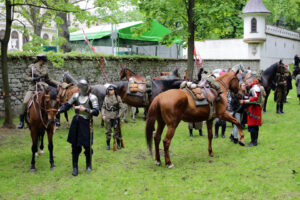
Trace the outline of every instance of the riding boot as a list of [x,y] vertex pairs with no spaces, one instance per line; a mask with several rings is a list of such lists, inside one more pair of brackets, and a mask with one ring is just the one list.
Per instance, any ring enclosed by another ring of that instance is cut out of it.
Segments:
[[199,129],[199,135],[201,136],[205,136],[205,133],[204,135],[202,129]]
[[255,146],[254,145],[254,141],[255,135],[254,137],[254,132],[250,132],[251,138],[251,142],[246,146],[251,147]]
[[254,137],[254,146],[257,146],[258,142],[257,139],[258,141],[258,132],[253,133],[255,134]]
[[90,149],[91,147],[88,148],[87,147],[85,152],[86,160],[86,172],[90,172],[92,169],[92,156],[90,151],[92,150]]
[[280,104],[278,102],[276,105],[276,112],[277,114],[281,114],[280,111]]
[[110,139],[106,140],[107,145],[106,150],[110,150]]
[[193,129],[189,129],[190,137],[193,137]]
[[73,170],[72,174],[73,176],[77,176],[78,174],[78,159],[79,155],[77,151],[73,152],[72,153],[72,158],[73,166]]
[[283,114],[284,113],[283,110],[283,103],[281,103],[280,106],[280,113]]
[[18,129],[22,129],[24,126],[24,114],[22,114],[19,116],[20,120],[20,121],[18,125]]
[[121,140],[119,139],[117,139],[117,149],[121,149]]

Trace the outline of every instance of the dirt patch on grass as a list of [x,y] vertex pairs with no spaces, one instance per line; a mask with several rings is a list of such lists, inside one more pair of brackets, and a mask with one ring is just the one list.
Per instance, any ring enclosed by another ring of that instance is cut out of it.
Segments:
[[[8,144],[7,140],[11,137],[15,136],[19,137],[23,137],[22,138],[26,135],[24,134],[28,134],[29,130],[27,129],[12,129],[0,128],[0,146],[5,145],[3,144]],[[8,143],[14,144],[16,143],[12,141]],[[19,140],[18,143],[19,145]]]

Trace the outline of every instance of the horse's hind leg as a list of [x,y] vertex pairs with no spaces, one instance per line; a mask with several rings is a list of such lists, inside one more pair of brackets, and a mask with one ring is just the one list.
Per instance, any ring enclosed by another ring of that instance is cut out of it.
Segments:
[[38,150],[38,132],[33,130],[31,130],[32,146],[31,148],[32,152],[32,156],[31,165],[30,172],[36,172],[35,163],[35,154]]
[[238,129],[240,136],[239,144],[242,146],[246,145],[245,144],[244,139],[244,135],[240,122],[235,118],[227,111],[222,115],[218,117],[221,119],[229,122],[230,122],[234,124],[235,124]]
[[54,161],[53,156],[53,132],[54,132],[53,128],[50,128],[50,130],[47,130],[48,140],[48,148],[50,156],[50,160],[49,158],[50,164],[50,169],[53,170],[55,169]]
[[208,148],[209,156],[213,157],[214,155],[213,151],[212,150],[212,142],[213,134],[212,130],[213,124],[213,120],[208,120],[207,123],[208,140]]
[[159,119],[157,121],[158,124],[156,132],[154,137],[155,147],[155,155],[156,165],[161,165],[160,154],[159,150],[159,146],[161,139],[161,135],[165,126],[165,124],[163,120]]
[[170,159],[169,152],[169,148],[170,144],[175,132],[176,126],[170,126],[169,124],[168,129],[166,135],[163,141],[164,146],[165,162],[165,163],[168,167],[169,168],[174,168],[174,166],[171,161]]

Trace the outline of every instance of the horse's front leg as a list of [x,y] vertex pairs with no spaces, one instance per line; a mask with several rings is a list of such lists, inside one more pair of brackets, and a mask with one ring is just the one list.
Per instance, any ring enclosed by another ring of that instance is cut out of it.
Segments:
[[68,115],[67,111],[63,113],[65,114],[64,115],[67,122],[67,128],[69,128],[69,124]]
[[[44,148],[44,138],[45,132],[43,131],[40,135],[40,140],[41,138],[40,143],[41,141],[40,148],[40,153],[39,153],[42,157],[44,154],[44,150],[43,152]],[[36,155],[37,157],[37,154]]]
[[35,154],[38,150],[38,131],[31,130],[32,146],[31,148],[32,152],[32,156],[31,165],[30,172],[36,172],[35,163]]
[[232,123],[235,124],[238,129],[240,136],[239,144],[242,146],[245,146],[244,135],[240,122],[235,118],[227,111],[222,115],[217,117],[219,117],[221,119]]
[[52,126],[47,130],[48,140],[48,148],[50,156],[49,155],[50,160],[49,158],[50,164],[50,169],[53,170],[56,168],[54,164],[53,153],[53,141],[54,129],[54,125],[52,128]]
[[266,113],[267,102],[270,92],[270,90],[266,90],[266,95],[263,109],[264,113]]
[[212,142],[213,134],[212,130],[213,124],[213,120],[208,120],[207,123],[208,141],[208,148],[209,156],[213,157],[214,155],[212,148]]

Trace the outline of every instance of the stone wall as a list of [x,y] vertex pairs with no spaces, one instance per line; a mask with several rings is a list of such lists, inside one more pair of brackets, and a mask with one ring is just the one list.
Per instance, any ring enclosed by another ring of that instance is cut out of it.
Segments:
[[[137,74],[155,76],[159,76],[160,72],[167,72],[177,68],[179,69],[179,73],[183,76],[186,66],[187,61],[184,59],[166,59],[144,58],[124,58],[121,60],[117,58],[106,58],[105,73],[111,81],[119,81],[120,64],[125,65]],[[96,60],[90,59],[70,58],[64,62],[64,66],[59,68],[54,67],[51,63],[48,63],[49,76],[58,81],[62,81],[62,76],[65,71],[67,71],[77,79],[87,76],[91,84],[102,84],[106,83],[101,70]],[[29,65],[33,62],[34,58],[25,56],[21,57],[10,56],[8,60],[9,70],[9,80],[11,92],[12,105],[14,114],[18,114],[18,112],[28,85],[24,80],[25,71],[28,65]],[[252,69],[258,69],[259,61],[239,60],[204,60],[204,68],[210,71],[217,68],[230,68],[236,64],[243,63],[246,67],[251,66]],[[0,116],[4,115],[3,95],[0,95]],[[2,78],[0,72],[0,94],[2,94]],[[194,73],[196,76],[196,68]]]

